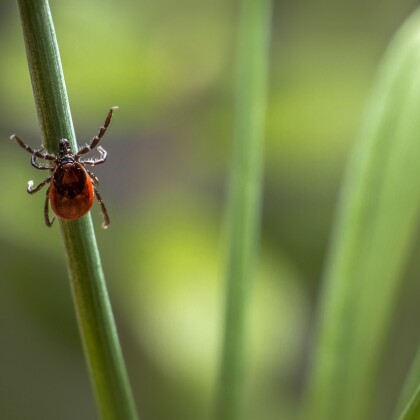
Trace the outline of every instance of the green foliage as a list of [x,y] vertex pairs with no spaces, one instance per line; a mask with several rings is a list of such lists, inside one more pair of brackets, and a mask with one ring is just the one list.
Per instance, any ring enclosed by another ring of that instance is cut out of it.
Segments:
[[[389,38],[413,4],[404,0],[384,9],[378,0],[367,3],[326,1],[323,8],[313,2],[275,8],[270,57],[270,86],[268,100],[262,255],[253,271],[258,230],[262,160],[262,121],[253,125],[265,112],[267,46],[269,0],[247,3],[239,14],[236,2],[179,0],[104,2],[53,2],[54,18],[80,143],[88,140],[107,107],[115,103],[122,108],[105,140],[111,158],[100,179],[112,220],[111,229],[98,235],[124,337],[132,382],[141,392],[143,418],[194,420],[207,417],[219,353],[220,321],[225,303],[227,326],[222,368],[216,383],[219,418],[291,420],[297,409],[295,380],[301,377],[304,342],[324,254],[339,177],[377,59]],[[418,16],[414,16],[393,42],[381,66],[369,109],[347,172],[325,274],[320,321],[303,420],[358,419],[374,418],[372,409],[391,416],[397,389],[411,342],[384,343],[390,326],[415,338],[417,326],[399,323],[400,308],[393,312],[417,227],[418,201],[419,66],[417,32]],[[3,357],[19,361],[2,370],[0,385],[9,389],[0,399],[3,415],[12,418],[93,417],[93,409],[78,338],[69,313],[70,301],[67,291],[57,229],[47,230],[42,222],[43,193],[28,199],[23,187],[29,177],[41,177],[6,140],[1,145],[4,157],[0,170],[4,185],[0,210],[0,259],[3,270],[0,298]],[[94,382],[110,368],[106,341],[117,339],[90,216],[79,221],[61,224],[79,320]],[[1,124],[6,136],[15,130],[33,146],[38,139],[28,78],[15,17],[6,2],[1,8],[0,48],[7,64],[1,67]],[[54,31],[46,31],[42,48],[32,45],[30,63],[44,143],[53,151],[62,136],[76,143],[58,56],[50,55],[49,42],[56,48]],[[224,268],[229,287],[227,302],[220,298],[219,263],[220,191],[224,182],[226,146],[231,141],[231,51],[237,56],[234,157],[232,161]],[[400,420],[416,419],[418,407],[419,356],[408,378],[394,416]],[[111,386],[123,378],[122,393],[127,385],[124,368],[100,383],[98,400],[106,400],[101,411],[109,410]],[[103,323],[89,310],[102,312],[112,326],[101,332],[94,320]],[[31,356],[26,365],[21,342],[30,342]],[[241,22],[240,43],[231,45],[237,23]],[[397,356],[383,363],[382,355],[391,348]],[[391,375],[378,384],[378,368]],[[46,2],[20,1],[33,9]],[[43,16],[31,11],[26,24]],[[410,269],[420,269],[414,257]],[[31,264],[21,264],[26,255]]]
[[403,270],[410,254],[411,246],[416,234],[420,209],[420,118],[420,39],[419,35],[420,11],[412,16],[395,37],[380,68],[378,78],[359,138],[350,162],[341,195],[324,281],[317,347],[313,359],[313,368],[310,378],[304,419],[325,420],[339,418],[343,420],[368,419],[374,395],[375,383],[394,306],[403,278]]
[[402,420],[418,420],[420,417],[420,350],[419,350],[413,363],[403,389],[395,412],[396,414],[395,418]]

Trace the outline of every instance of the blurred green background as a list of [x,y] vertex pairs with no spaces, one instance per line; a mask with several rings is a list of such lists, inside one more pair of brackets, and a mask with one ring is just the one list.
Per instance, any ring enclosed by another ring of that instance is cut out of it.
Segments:
[[[109,231],[100,230],[101,216],[97,204],[93,209],[94,222],[128,368],[142,419],[206,419],[211,408],[221,335],[223,293],[221,253],[226,176],[228,172],[232,134],[234,58],[238,2],[228,1],[132,1],[77,1],[51,0],[51,4],[78,142],[85,143],[96,133],[111,105],[120,106],[102,143],[109,153],[108,163],[95,170],[112,221]],[[293,419],[298,407],[311,345],[315,306],[340,182],[348,152],[352,145],[380,58],[392,35],[415,7],[416,1],[381,2],[320,1],[274,2],[261,250],[253,292],[250,321],[247,419]],[[40,138],[16,3],[9,0],[0,3],[0,107],[2,203],[0,210],[0,417],[7,419],[91,419],[97,416],[75,321],[58,227],[48,230],[43,223],[43,193],[30,197],[25,191],[28,180],[41,181],[44,174],[30,167],[30,157],[6,139],[14,132],[34,147],[40,145]],[[388,366],[377,390],[377,418],[388,419],[419,337],[415,320],[419,290],[412,287],[420,269],[414,253],[393,322],[384,363]]]

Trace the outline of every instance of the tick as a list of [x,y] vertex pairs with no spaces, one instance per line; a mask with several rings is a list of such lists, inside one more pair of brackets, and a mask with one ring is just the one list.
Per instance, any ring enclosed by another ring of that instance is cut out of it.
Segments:
[[[27,193],[33,194],[39,191],[48,184],[44,208],[44,215],[46,226],[51,227],[55,219],[54,215],[50,220],[49,211],[49,203],[54,213],[60,218],[67,220],[75,220],[80,218],[90,210],[96,197],[100,205],[104,220],[103,226],[105,230],[109,225],[110,221],[106,208],[96,187],[99,181],[97,177],[88,170],[86,166],[94,166],[104,163],[107,158],[107,153],[101,146],[97,146],[109,126],[113,113],[118,107],[114,106],[109,111],[106,118],[97,135],[93,137],[90,143],[78,148],[77,154],[73,153],[68,140],[63,138],[59,142],[59,150],[57,155],[47,153],[43,145],[40,149],[34,150],[14,134],[9,138],[31,154],[31,165],[38,169],[50,171],[50,176],[34,188],[32,180],[28,182]],[[100,158],[82,160],[80,157],[93,150],[96,146]],[[47,160],[49,164],[38,163],[38,159]]]

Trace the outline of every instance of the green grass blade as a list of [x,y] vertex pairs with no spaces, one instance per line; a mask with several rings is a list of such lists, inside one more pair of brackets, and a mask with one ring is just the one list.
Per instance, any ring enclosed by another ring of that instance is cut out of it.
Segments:
[[402,391],[399,402],[397,406],[395,419],[403,420],[420,420],[420,350],[418,350],[405,384]]
[[235,128],[227,214],[227,249],[226,286],[227,290],[224,345],[217,393],[216,412],[216,420],[234,420],[242,418],[242,409],[246,358],[245,353],[246,312],[258,232],[261,195],[262,162],[267,83],[268,48],[271,7],[271,0],[242,0],[239,22],[239,32],[238,43]]
[[[128,379],[105,284],[104,276],[90,215],[76,221],[68,222],[60,221],[60,225],[67,259],[75,307],[88,365],[101,418],[116,420],[137,418],[135,405]],[[77,147],[53,23],[47,0],[18,0],[24,38],[34,95],[44,144],[49,152],[57,152],[59,139],[67,137],[75,151]]]
[[412,397],[404,410],[399,418],[399,420],[419,420],[420,418],[420,384],[419,384],[416,389]]
[[396,35],[380,68],[376,84],[361,132],[347,172],[342,192],[324,280],[317,345],[309,378],[303,419],[324,420],[334,419],[349,420],[369,418],[370,404],[374,396],[375,380],[391,315],[413,239],[417,231],[420,206],[420,13],[416,12]]

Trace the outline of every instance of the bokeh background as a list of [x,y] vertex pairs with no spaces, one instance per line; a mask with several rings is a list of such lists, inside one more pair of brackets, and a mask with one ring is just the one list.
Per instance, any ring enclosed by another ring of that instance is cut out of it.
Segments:
[[[112,221],[109,231],[100,230],[101,216],[97,204],[92,212],[120,335],[139,409],[143,419],[206,419],[211,409],[220,345],[223,297],[221,252],[226,181],[232,137],[234,61],[238,2],[222,0],[164,0],[76,1],[50,0],[78,142],[83,143],[95,135],[110,106],[120,106],[102,143],[109,153],[108,163],[95,170]],[[392,35],[415,7],[416,1],[274,1],[267,125],[265,179],[261,246],[251,303],[247,419],[292,419],[297,411],[311,345],[315,308],[339,187],[348,153],[352,146],[380,59]],[[0,212],[0,417],[6,419],[91,419],[97,416],[74,316],[58,226],[48,230],[43,223],[43,193],[29,197],[25,191],[28,179],[41,181],[44,174],[30,167],[30,157],[7,139],[14,132],[33,146],[41,144],[16,3],[9,0],[0,3],[0,141],[2,190]],[[387,372],[377,391],[378,418],[388,418],[417,340],[415,320],[417,294],[412,289],[420,267],[414,255],[406,275],[406,290],[401,293],[386,354]]]

